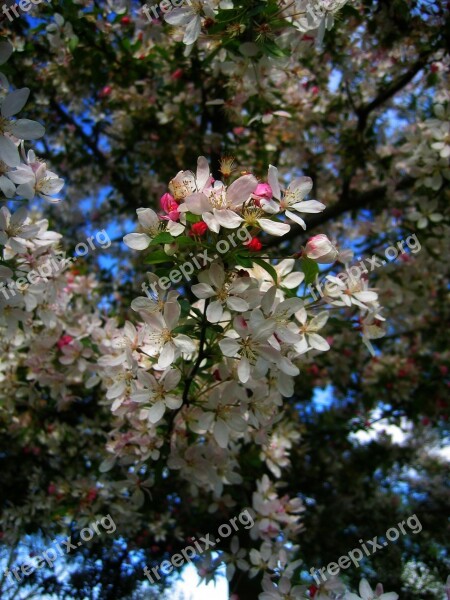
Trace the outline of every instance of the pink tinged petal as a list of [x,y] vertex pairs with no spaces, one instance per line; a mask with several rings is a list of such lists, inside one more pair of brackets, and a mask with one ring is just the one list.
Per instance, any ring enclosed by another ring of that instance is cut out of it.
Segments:
[[33,199],[35,195],[35,191],[33,187],[29,184],[22,184],[17,187],[17,195],[26,198],[27,200],[31,200]]
[[148,392],[144,391],[143,392],[139,392],[132,394],[131,395],[131,399],[133,402],[140,403],[148,402],[150,397],[151,397]]
[[217,263],[211,265],[208,273],[210,280],[216,289],[221,289],[225,281],[225,273],[223,267]]
[[1,111],[2,116],[7,118],[12,116],[16,114],[21,111],[26,104],[28,100],[30,93],[30,88],[22,88],[8,94],[4,100],[2,104]]
[[281,593],[284,594],[288,594],[291,588],[291,585],[289,579],[285,578],[282,578],[280,581],[278,586]]
[[152,423],[157,423],[164,416],[165,410],[165,405],[163,401],[159,401],[146,411],[147,413],[148,420]]
[[277,265],[276,266],[276,270],[278,274],[282,277],[287,274],[291,273],[295,265],[295,260],[293,259],[284,259]]
[[132,249],[141,251],[147,249],[152,239],[146,234],[136,233],[132,233],[124,236],[123,240],[126,245]]
[[205,157],[202,156],[198,158],[197,165],[197,172],[196,174],[197,186],[199,190],[203,190],[210,178],[210,170],[208,162]]
[[169,371],[168,371],[166,375],[164,377],[164,389],[167,391],[173,389],[177,386],[181,379],[181,372],[177,370],[173,369]]
[[213,434],[216,441],[218,445],[222,448],[226,448],[228,444],[229,436],[229,432],[228,428],[222,419],[218,419],[215,424]]
[[13,276],[13,271],[7,267],[0,265],[0,279],[5,279],[9,278]]
[[157,229],[159,225],[159,219],[156,213],[152,209],[148,208],[138,208],[136,212],[138,217],[139,222],[145,229],[152,230]]
[[61,198],[59,198],[52,196],[48,196],[44,194],[40,193],[38,193],[38,196],[47,201],[51,203],[59,203],[61,200]]
[[10,238],[9,243],[9,245],[15,253],[22,253],[26,252],[27,248],[25,244],[23,244],[23,240],[20,238]]
[[30,167],[21,166],[14,171],[8,173],[8,176],[14,183],[19,184],[34,182],[35,178],[35,175]]
[[320,202],[316,200],[309,200],[307,201],[303,201],[295,204],[291,207],[299,212],[308,213],[318,213],[324,210],[326,206]]
[[342,299],[343,303],[349,307],[353,304],[352,303],[350,297],[347,295],[345,294],[341,296],[341,301]]
[[249,380],[250,376],[251,369],[250,364],[247,358],[242,358],[239,362],[238,368],[237,370],[239,379],[242,383],[246,383]]
[[[274,303],[277,289],[275,285],[272,285],[269,289],[264,295],[262,300],[261,305],[262,310],[266,313],[270,312]],[[251,315],[258,315],[258,313],[255,309]]]
[[180,316],[181,310],[181,305],[177,302],[166,302],[164,308],[164,319],[169,329],[171,330],[175,328],[178,322]]
[[251,195],[255,190],[258,184],[257,179],[252,175],[244,175],[232,183],[227,190],[227,200],[231,202],[231,206],[235,208],[240,207],[244,202],[248,200]]
[[294,193],[296,194],[296,198],[300,196],[302,200],[312,189],[313,185],[312,179],[308,177],[303,176],[303,177],[296,178],[289,184],[287,192]]
[[205,194],[201,193],[196,193],[189,196],[185,199],[185,204],[188,210],[194,214],[201,215],[206,212],[210,212],[212,207],[208,199]]
[[121,381],[116,383],[110,388],[109,388],[106,394],[106,398],[111,400],[117,398],[121,395],[122,395],[126,388],[125,381]]
[[282,236],[290,231],[290,225],[286,223],[276,222],[269,219],[262,218],[258,220],[258,225],[266,232],[272,235],[277,236]]
[[273,197],[280,201],[281,198],[281,192],[278,179],[278,171],[276,167],[270,165],[268,171],[268,182],[272,189]]
[[186,354],[192,354],[196,349],[196,345],[192,339],[185,335],[179,333],[174,339],[175,346],[182,352]]
[[16,191],[16,187],[15,186],[12,182],[11,180],[4,176],[0,176],[0,188],[3,193],[7,198],[11,198],[15,195]]
[[221,301],[215,301],[208,306],[206,312],[207,320],[211,323],[215,323],[219,322],[222,318],[223,314],[223,309]]
[[306,230],[306,224],[303,219],[288,209],[285,214],[290,219],[299,225],[305,230]]
[[184,44],[189,45],[193,44],[198,38],[200,34],[201,30],[201,17],[198,15],[196,15],[193,20],[192,19],[186,28],[183,40]]
[[362,302],[372,302],[377,301],[378,297],[377,293],[368,291],[363,291],[361,292],[357,292],[353,293],[354,297]]
[[176,8],[164,16],[165,21],[170,24],[176,26],[180,26],[188,24],[192,18],[193,14],[192,10],[189,8]]
[[53,195],[59,192],[63,188],[64,184],[64,180],[60,178],[54,178],[47,182],[42,185],[41,186],[41,192],[48,195]]
[[225,228],[234,229],[240,226],[243,221],[243,219],[233,211],[228,209],[224,209],[220,210],[216,209],[213,209],[214,218],[219,224],[221,226]]
[[239,343],[235,340],[230,338],[225,338],[219,342],[219,346],[222,352],[226,356],[231,357],[235,357],[239,353],[240,347]]
[[308,336],[308,340],[311,347],[317,350],[323,351],[327,351],[331,348],[330,347],[328,343],[324,338],[319,335],[315,333],[309,333]]
[[8,130],[11,133],[16,137],[23,140],[34,140],[42,137],[45,133],[45,128],[38,122],[27,119],[20,119],[9,125]]
[[20,165],[20,158],[18,150],[16,145],[7,137],[3,135],[0,135],[0,158],[6,164],[10,167],[16,167]]
[[183,403],[182,397],[178,396],[174,396],[168,395],[170,396],[166,396],[165,401],[167,407],[173,410],[175,410],[181,407]]
[[175,237],[179,236],[180,235],[184,232],[185,228],[185,226],[180,223],[173,221],[169,221],[167,228],[168,232]]
[[257,330],[252,332],[252,338],[256,341],[267,341],[268,337],[274,333],[276,329],[276,325],[275,321],[268,320],[258,324]]
[[299,342],[295,344],[295,349],[298,354],[303,354],[307,352],[308,350],[308,346],[305,335]]
[[165,327],[165,325],[164,320],[160,314],[144,314],[143,317],[145,322],[153,329],[157,332],[161,332]]
[[297,376],[300,372],[298,368],[286,357],[281,357],[278,362],[277,365],[280,370],[287,375],[293,376]]
[[342,290],[346,288],[346,284],[339,278],[331,275],[327,275],[329,276],[326,276],[326,279],[332,283],[337,285]]
[[292,273],[285,277],[282,282],[282,286],[288,289],[293,289],[299,286],[303,281],[306,275],[302,272],[294,273]]
[[250,284],[250,278],[242,278],[234,281],[229,288],[230,292],[235,293],[241,293],[249,288]]
[[273,200],[268,200],[264,199],[260,201],[260,205],[263,211],[269,214],[276,214],[280,212],[280,208],[278,204]]
[[[399,597],[397,593],[393,592],[389,592],[381,595],[377,600],[398,600]],[[448,597],[448,593],[447,591],[447,595]]]
[[364,578],[360,581],[359,590],[361,596],[362,596],[363,600],[372,600],[373,598],[373,592],[371,587],[367,580]]
[[240,298],[236,297],[229,297],[226,303],[229,308],[237,312],[243,312],[249,309],[249,307],[248,303],[244,300]]
[[322,312],[316,315],[310,322],[309,327],[318,330],[322,328],[327,322],[329,317],[329,315],[326,311],[322,311]]
[[280,329],[277,331],[277,335],[280,340],[286,343],[293,345],[299,342],[300,341],[302,336],[294,331],[288,328],[284,328],[286,329]]
[[213,297],[216,293],[213,288],[209,285],[205,283],[199,283],[201,284],[196,284],[191,287],[192,291],[195,295],[196,297],[201,299],[205,299]]
[[209,229],[215,233],[219,233],[220,229],[220,226],[213,214],[207,212],[203,214],[203,220],[207,225]]
[[158,360],[158,365],[163,369],[168,367],[174,362],[175,354],[175,345],[171,342],[167,342],[163,347]]

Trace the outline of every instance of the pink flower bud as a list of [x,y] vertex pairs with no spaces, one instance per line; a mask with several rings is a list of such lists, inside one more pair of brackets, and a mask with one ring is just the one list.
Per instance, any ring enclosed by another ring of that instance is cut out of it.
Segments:
[[64,335],[58,340],[57,345],[60,350],[64,347],[68,345],[73,341],[73,337],[69,335]]
[[324,264],[333,263],[336,259],[338,255],[338,251],[330,241],[327,236],[322,233],[311,238],[306,244],[305,251],[306,256],[320,264]]
[[108,85],[103,87],[99,94],[100,98],[104,98],[110,95],[112,91],[112,87]]
[[183,75],[183,71],[181,68],[177,68],[171,75],[171,78],[174,80],[180,79]]
[[173,221],[178,221],[180,217],[179,208],[178,204],[170,193],[165,193],[160,200],[160,204],[162,209],[167,214],[169,219]]
[[259,183],[256,188],[253,195],[270,200],[272,198],[273,194],[271,186],[267,183]]

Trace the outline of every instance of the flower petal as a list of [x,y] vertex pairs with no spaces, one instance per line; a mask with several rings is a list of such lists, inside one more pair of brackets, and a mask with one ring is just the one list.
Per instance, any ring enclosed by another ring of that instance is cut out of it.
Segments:
[[6,96],[2,104],[1,111],[2,116],[6,118],[10,117],[16,114],[21,111],[26,104],[28,100],[30,93],[30,88],[21,88],[10,93]]
[[135,250],[143,250],[147,249],[152,239],[146,234],[142,233],[132,233],[124,236],[123,240],[126,245],[131,248]]
[[286,223],[277,222],[269,219],[262,218],[258,220],[259,226],[266,232],[272,235],[277,236],[282,236],[290,231],[290,225]]

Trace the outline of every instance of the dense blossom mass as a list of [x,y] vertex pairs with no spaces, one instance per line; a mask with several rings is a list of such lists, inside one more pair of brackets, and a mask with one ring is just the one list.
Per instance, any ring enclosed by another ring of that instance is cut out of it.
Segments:
[[[340,556],[332,543],[312,532],[334,527],[325,517],[346,518],[335,544],[350,550],[372,512],[382,517],[423,500],[420,474],[433,472],[436,507],[441,501],[440,461],[429,451],[445,425],[450,357],[441,328],[447,316],[448,184],[450,177],[450,129],[449,58],[444,40],[449,18],[438,2],[391,3],[337,0],[190,1],[156,12],[127,0],[72,0],[59,7],[39,5],[19,18],[0,44],[0,342],[0,426],[6,441],[0,452],[6,491],[0,524],[0,542],[17,553],[28,533],[56,536],[57,527],[78,528],[109,512],[119,527],[116,541],[92,551],[106,565],[115,551],[139,567],[138,580],[109,592],[128,599],[148,591],[140,563],[163,560],[248,507],[254,523],[194,559],[201,580],[212,581],[225,563],[231,598],[383,600],[417,599],[418,573],[426,561],[412,542],[399,549],[395,578],[384,564],[314,582],[309,571],[323,550],[323,565]],[[389,462],[384,438],[370,460],[388,461],[359,480],[364,461],[354,438],[380,421],[415,432]],[[434,590],[445,533],[438,532],[432,546],[427,588]],[[314,389],[333,393],[339,406],[316,416]],[[37,577],[38,593],[63,592],[59,578]],[[402,502],[390,486],[395,478],[418,492]],[[1,598],[13,598],[20,586],[5,576],[0,582]],[[374,573],[396,592],[371,587]],[[21,487],[15,478],[20,460],[24,465]],[[79,582],[73,586],[82,597],[89,589]],[[368,501],[370,481],[381,481]]]

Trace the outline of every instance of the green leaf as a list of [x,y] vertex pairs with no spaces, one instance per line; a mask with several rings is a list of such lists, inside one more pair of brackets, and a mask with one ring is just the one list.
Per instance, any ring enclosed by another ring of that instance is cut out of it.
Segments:
[[278,282],[278,278],[277,273],[273,266],[271,264],[260,258],[253,258],[253,262],[257,264],[267,272],[272,278],[275,284],[279,283]]
[[79,43],[79,39],[76,35],[69,40],[68,46],[70,51],[73,52],[77,47]]
[[192,214],[194,213],[187,212],[186,215],[186,219],[187,221],[192,223],[196,223],[201,221],[201,217],[197,215]]
[[305,277],[304,284],[308,285],[314,282],[319,272],[319,268],[316,262],[309,258],[303,258],[301,261],[301,270],[305,273]]
[[262,46],[263,49],[268,55],[279,58],[283,58],[287,56],[289,56],[289,52],[281,48],[274,42],[270,40],[269,41],[265,41],[265,42]]
[[163,244],[168,244],[172,243],[176,240],[175,239],[170,233],[166,232],[161,232],[154,237],[151,242],[150,245]]
[[192,238],[188,236],[178,236],[180,237],[176,237],[174,241],[181,247],[186,246],[198,246],[198,242],[196,241]]
[[148,264],[155,264],[167,262],[171,262],[173,261],[173,257],[168,257],[170,256],[166,255],[164,251],[160,250],[161,251],[156,251],[151,253],[147,258],[146,256],[145,263]]
[[236,264],[248,268],[252,268],[254,259],[249,258],[249,257],[237,254],[236,257]]

